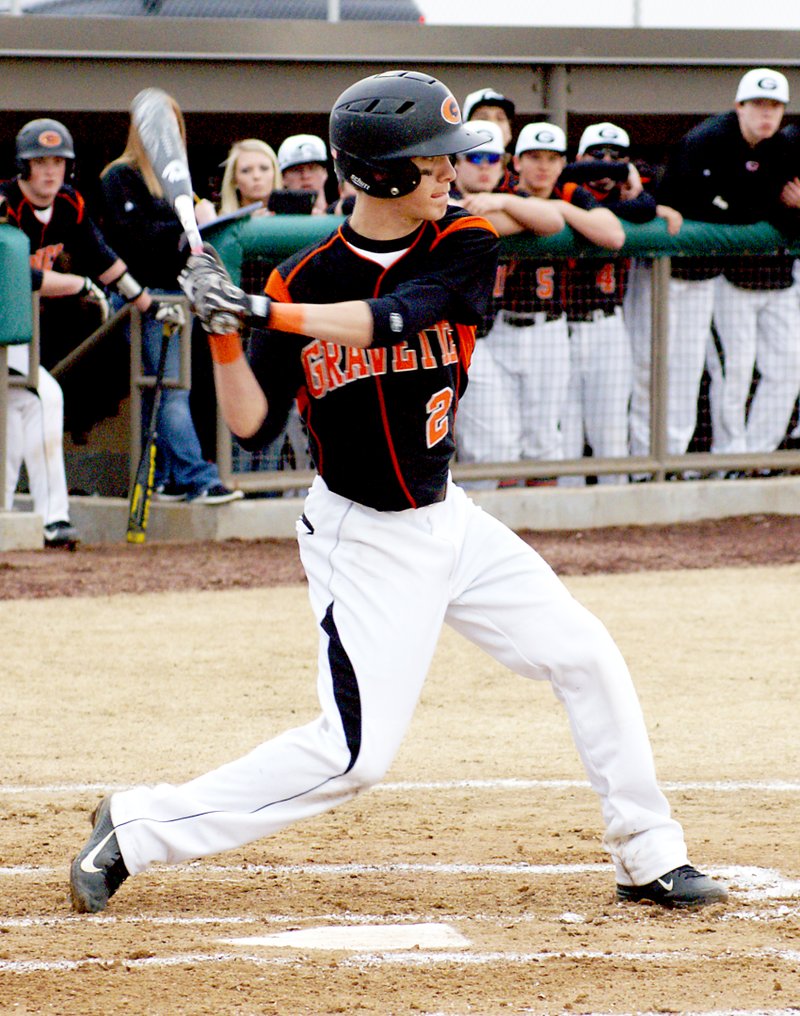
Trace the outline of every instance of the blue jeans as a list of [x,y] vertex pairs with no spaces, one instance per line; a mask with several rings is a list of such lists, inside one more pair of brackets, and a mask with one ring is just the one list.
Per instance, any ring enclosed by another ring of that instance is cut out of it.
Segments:
[[[216,465],[205,460],[190,412],[189,390],[163,388],[157,423],[158,434],[155,484],[180,488],[191,497],[220,482],[219,474]],[[142,316],[142,365],[144,374],[153,376],[157,373],[164,327],[154,318],[155,304],[153,310]],[[178,379],[180,367],[180,337],[176,334],[171,336],[165,371],[165,378]],[[144,432],[149,422],[153,399],[153,391],[145,389],[142,400],[142,424]],[[112,298],[116,310],[124,303],[115,293]]]

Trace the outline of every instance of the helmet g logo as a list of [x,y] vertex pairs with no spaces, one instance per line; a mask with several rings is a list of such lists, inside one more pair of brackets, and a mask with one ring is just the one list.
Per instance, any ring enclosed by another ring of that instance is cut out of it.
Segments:
[[766,91],[774,91],[778,88],[777,81],[773,78],[769,77],[765,77],[758,80],[757,87],[758,87]]
[[461,123],[461,114],[457,103],[455,99],[452,95],[448,95],[442,102],[441,113],[444,120],[449,123],[457,125]]
[[56,131],[48,129],[40,133],[37,140],[40,145],[44,148],[53,148],[57,147],[61,144],[62,140],[61,136]]

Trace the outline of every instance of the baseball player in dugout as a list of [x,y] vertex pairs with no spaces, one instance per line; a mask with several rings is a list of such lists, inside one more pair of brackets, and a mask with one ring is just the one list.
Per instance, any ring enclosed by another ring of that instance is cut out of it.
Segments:
[[[24,231],[30,240],[31,266],[36,273],[46,272],[42,295],[67,295],[53,277],[65,263],[87,275],[79,293],[108,311],[105,293],[93,281],[112,287],[143,310],[150,306],[150,296],[129,273],[126,265],[108,245],[87,214],[83,198],[68,182],[75,161],[74,141],[68,129],[57,120],[46,118],[29,121],[19,132],[15,141],[18,176],[0,185],[9,222]],[[43,516],[45,545],[51,547],[74,546],[79,536],[70,520],[63,452],[64,401],[61,387],[45,368],[53,365],[86,335],[73,336],[64,314],[67,308],[61,301],[51,304],[42,300],[40,319],[41,359],[34,399],[26,398],[26,389],[15,389],[14,401],[26,400],[19,413],[9,414],[5,501],[7,510],[11,507],[22,461],[26,465],[34,511]],[[20,375],[29,373],[28,345],[8,347],[9,367]],[[37,273],[34,286],[42,281]]]
[[[774,451],[784,437],[800,387],[800,309],[793,281],[793,256],[778,255],[710,259],[693,257],[672,259],[669,312],[668,452],[680,455],[687,450],[696,428],[698,395],[708,350],[711,375],[712,452]],[[766,220],[788,235],[797,234],[800,193],[785,188],[798,173],[789,138],[779,131],[790,93],[785,75],[765,67],[748,71],[739,81],[733,110],[708,118],[685,135],[670,158],[658,192],[659,201],[678,210],[687,219],[726,224],[747,224]],[[761,376],[746,414],[755,365]],[[713,316],[720,350],[708,341]]]
[[312,210],[312,214],[325,214],[329,203],[326,197],[326,186],[328,178],[327,162],[328,154],[324,141],[315,135],[301,134],[291,136],[285,139],[280,146],[277,154],[279,167],[283,177],[284,186],[289,189],[313,192],[317,195]]
[[[472,92],[465,99],[463,117],[466,122],[474,120],[489,121],[497,125],[501,132],[504,150],[510,154],[513,150],[512,140],[515,111],[515,103],[508,97],[490,87],[486,87]],[[505,165],[503,174],[495,189],[513,192],[518,185],[518,178],[511,161],[510,156]]]
[[[235,848],[347,801],[382,778],[391,765],[412,717],[444,621],[515,673],[550,683],[569,714],[577,747],[602,807],[606,847],[614,860],[619,898],[686,907],[725,899],[725,889],[689,865],[683,833],[657,784],[652,754],[636,692],[621,654],[602,624],[573,598],[545,562],[513,532],[474,504],[449,476],[456,408],[466,385],[476,326],[490,299],[498,252],[497,232],[484,218],[449,204],[453,156],[487,140],[461,121],[458,105],[445,84],[421,72],[394,70],[359,80],[338,97],[330,115],[330,140],[338,172],[358,188],[354,211],[329,237],[292,256],[271,273],[264,297],[251,298],[235,286],[212,252],[190,255],[181,282],[209,334],[220,401],[227,423],[243,443],[261,444],[279,430],[296,395],[309,428],[318,473],[296,526],[319,636],[319,717],[260,745],[240,759],[182,785],[140,786],[105,797],[95,811],[93,831],[71,866],[72,904],[77,911],[100,912],[124,880],[155,863],[174,863]],[[255,326],[246,358],[240,334],[248,322]]]
[[[470,461],[514,462],[524,459],[558,461],[565,458],[561,422],[566,403],[570,373],[570,344],[565,302],[566,260],[549,256],[503,259],[494,290],[501,308],[484,343],[499,368],[495,373],[498,388],[484,398],[465,399],[467,428],[458,432]],[[474,214],[487,216],[503,236],[532,230],[541,232],[543,211],[556,217],[596,245],[618,250],[626,238],[620,222],[611,210],[603,207],[586,189],[573,184],[561,184],[561,175],[566,165],[566,136],[560,126],[543,121],[524,126],[517,140],[514,162],[520,183],[517,193],[484,193],[463,196],[463,206]]]
[[[568,260],[565,296],[570,339],[571,367],[569,384],[561,422],[565,459],[581,458],[587,445],[596,457],[625,458],[629,450],[628,413],[632,382],[631,345],[622,311],[629,266],[628,258],[582,258]],[[576,161],[578,166],[596,173],[583,184],[602,208],[608,208],[621,219],[642,224],[656,217],[656,199],[645,190],[638,170],[630,160],[630,139],[627,132],[613,123],[604,122],[587,126],[580,138]],[[598,483],[625,483],[629,476],[623,472],[598,476]],[[560,485],[585,485],[585,476],[561,477]],[[576,185],[562,179],[561,186],[565,190]]]

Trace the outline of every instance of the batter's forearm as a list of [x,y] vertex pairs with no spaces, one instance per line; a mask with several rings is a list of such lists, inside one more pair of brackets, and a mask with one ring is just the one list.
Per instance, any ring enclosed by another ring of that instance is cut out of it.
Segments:
[[292,332],[342,345],[365,348],[371,345],[374,332],[374,320],[369,305],[363,301],[348,301],[334,304],[293,304],[271,303],[267,320],[267,327],[277,330]]
[[267,416],[268,404],[263,390],[257,381],[243,353],[235,359],[223,363],[214,358],[213,369],[217,398],[224,420],[232,432],[239,437],[248,438],[259,430]]

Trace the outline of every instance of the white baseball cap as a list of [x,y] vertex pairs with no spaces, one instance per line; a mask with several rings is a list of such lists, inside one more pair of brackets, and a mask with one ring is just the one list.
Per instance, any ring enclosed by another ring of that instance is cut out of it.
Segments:
[[515,112],[515,106],[512,100],[501,93],[491,88],[485,88],[472,92],[466,97],[463,108],[463,121],[469,121],[473,111],[482,106],[497,106],[504,110],[509,119],[513,119]]
[[771,99],[785,104],[789,103],[789,86],[786,77],[780,72],[767,68],[757,68],[747,72],[740,81],[737,91],[735,100],[737,103],[760,98]]
[[470,155],[474,153],[492,153],[501,155],[505,153],[505,149],[502,132],[499,126],[495,122],[480,120],[473,120],[469,122],[470,128],[491,136],[480,144],[461,154]]
[[328,157],[326,146],[322,139],[317,136],[306,134],[300,134],[285,138],[279,148],[277,154],[278,162],[281,172],[294,166],[309,163],[317,163],[326,164]]
[[622,149],[630,149],[630,139],[628,133],[623,129],[609,122],[604,122],[590,125],[584,131],[579,142],[578,155],[582,155],[590,148],[602,146],[616,147]]
[[547,122],[538,122],[525,125],[520,132],[516,145],[515,154],[520,155],[526,151],[539,150],[549,150],[564,154],[567,148],[566,137],[563,130],[557,125]]

